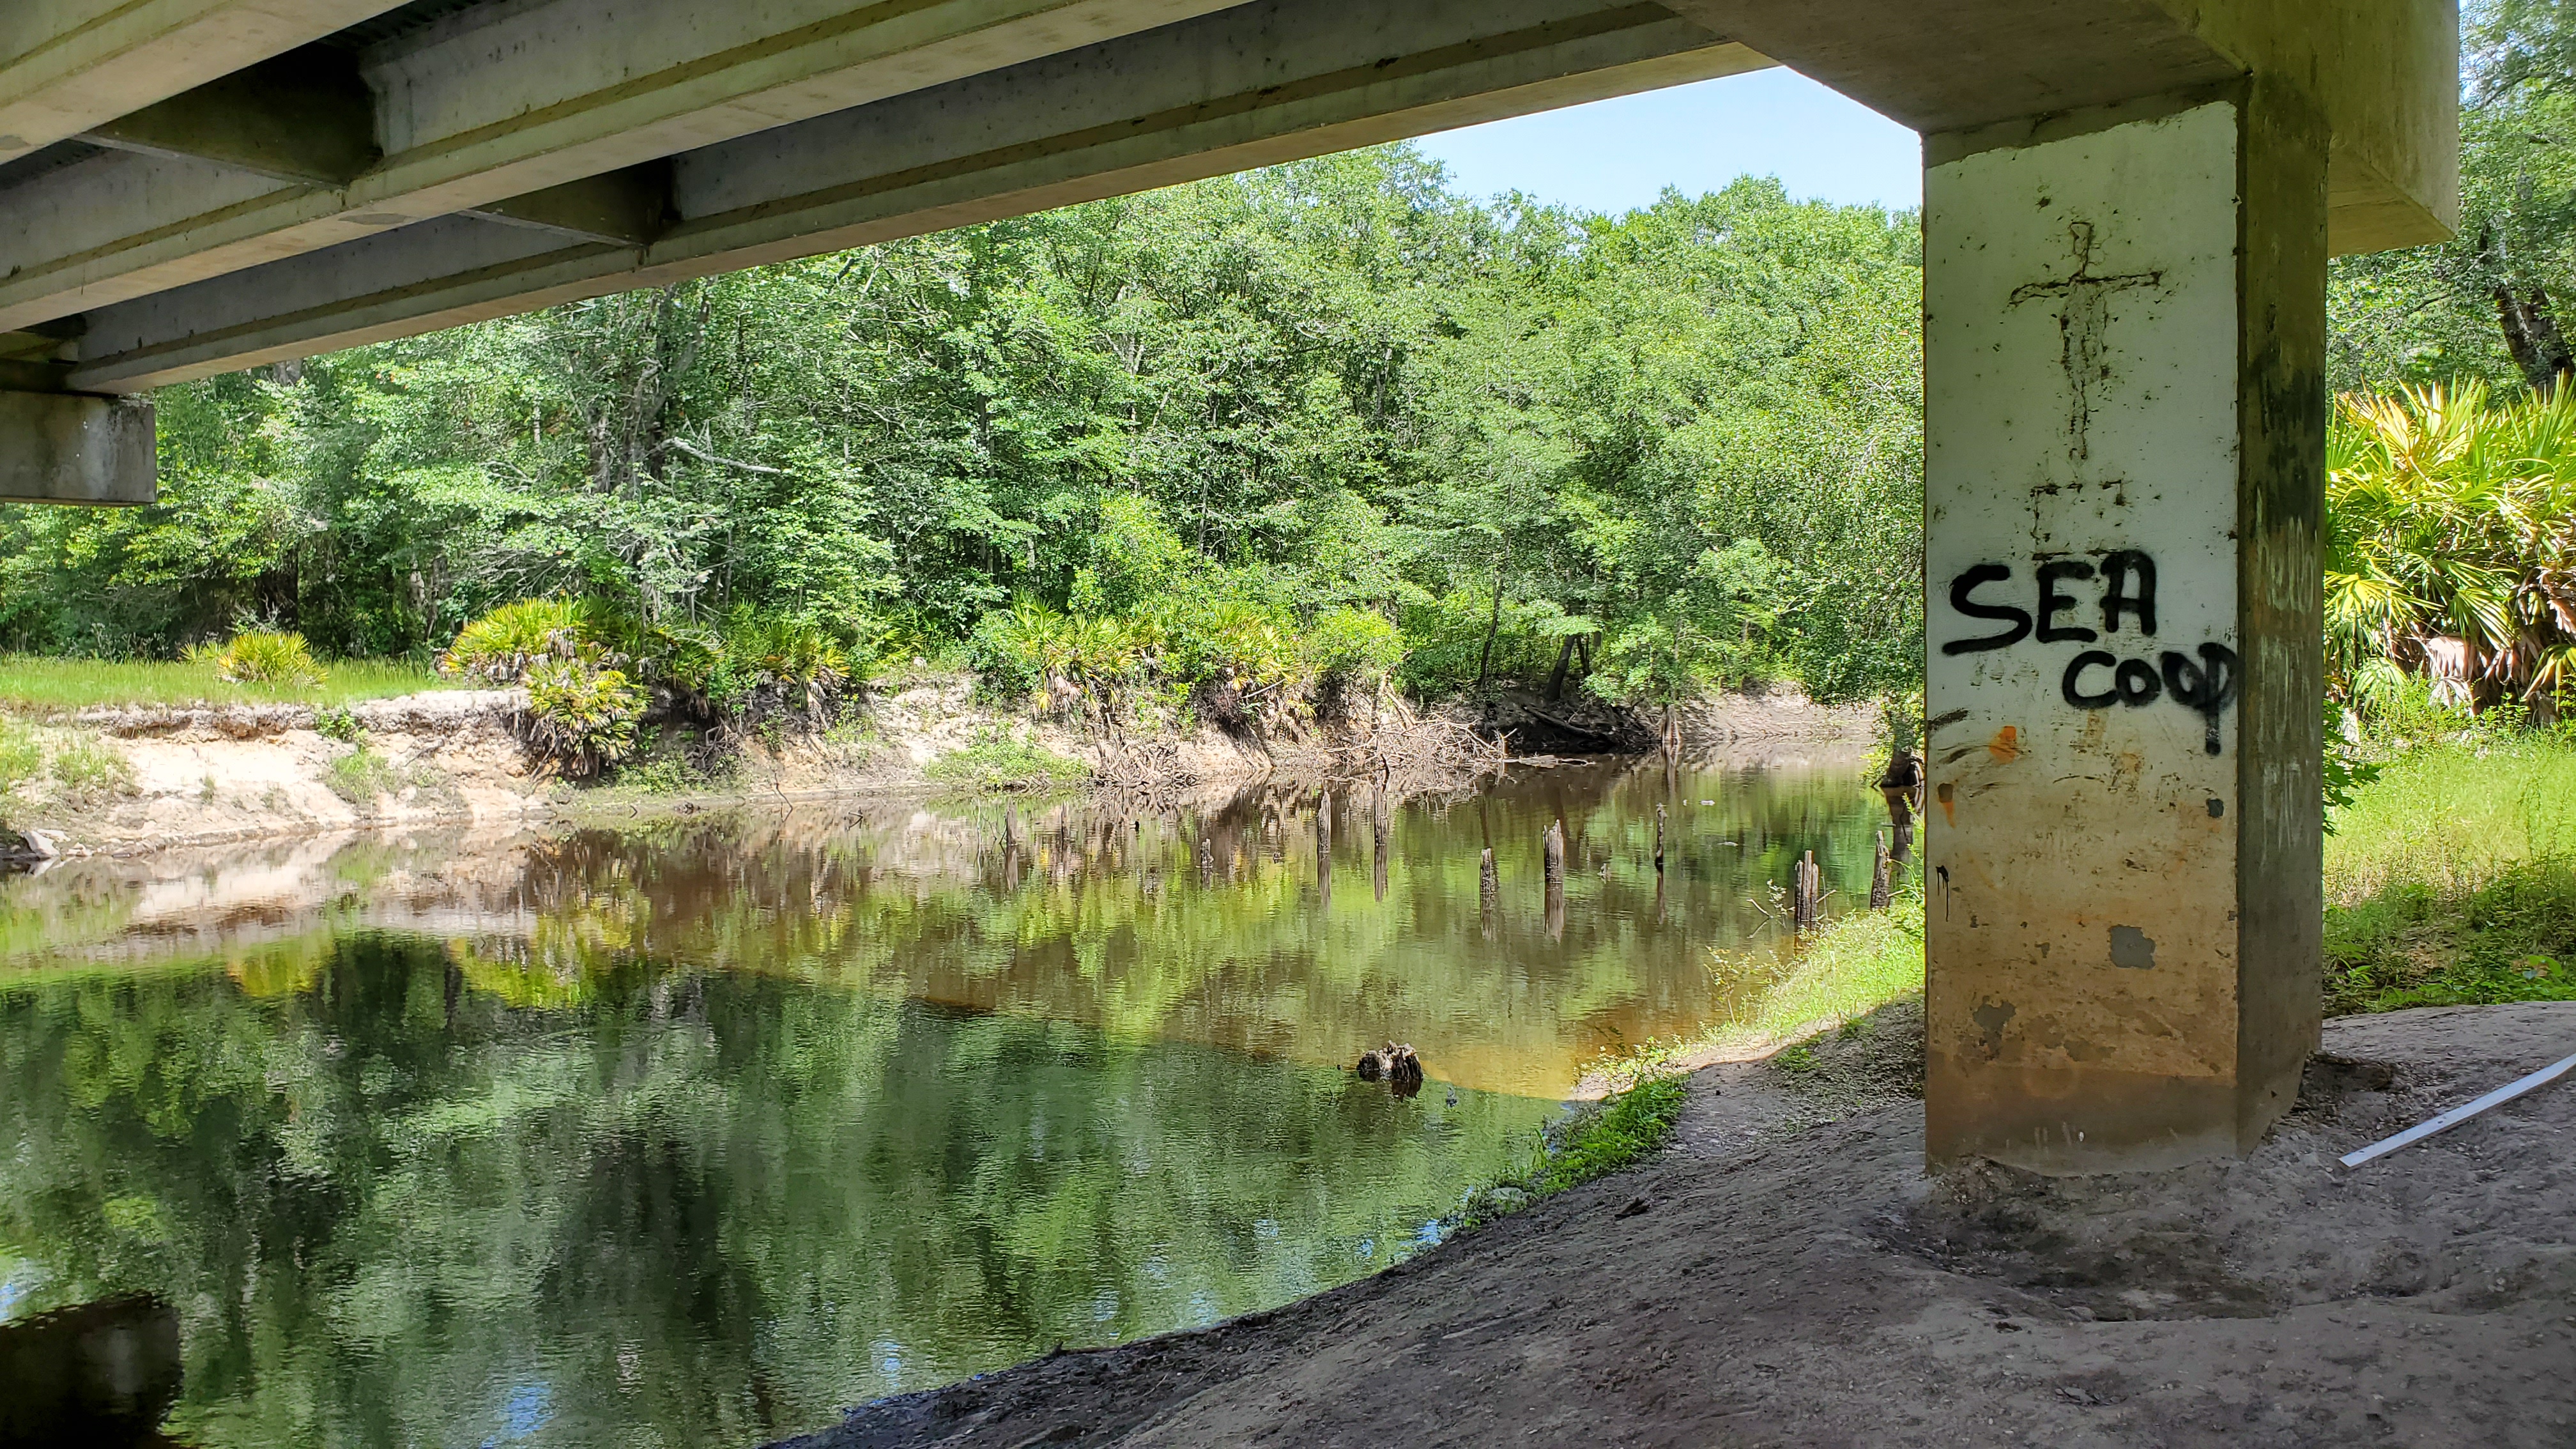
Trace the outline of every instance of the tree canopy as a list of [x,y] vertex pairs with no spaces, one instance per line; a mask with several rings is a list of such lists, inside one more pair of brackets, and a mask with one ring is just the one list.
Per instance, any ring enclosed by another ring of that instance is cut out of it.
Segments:
[[1567,672],[1624,701],[1784,675],[1836,697],[1904,687],[1920,669],[1919,243],[1913,215],[1790,201],[1776,182],[1752,180],[1615,217],[1457,194],[1433,161],[1394,145],[511,318],[163,391],[161,502],[118,514],[0,508],[0,648],[155,657],[253,623],[296,629],[336,656],[427,655],[493,606],[550,595],[598,597],[656,627],[719,621],[744,608],[801,619],[855,646],[910,654],[952,651],[1016,599],[1082,616],[1133,614],[1172,592],[1239,601],[1296,630],[1339,608],[1400,627],[1406,680],[1425,692]]

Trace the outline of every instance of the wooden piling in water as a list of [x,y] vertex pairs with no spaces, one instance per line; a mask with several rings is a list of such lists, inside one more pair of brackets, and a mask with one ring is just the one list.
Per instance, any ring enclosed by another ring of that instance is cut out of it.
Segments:
[[1564,869],[1565,863],[1565,844],[1562,820],[1551,823],[1543,839],[1543,921],[1551,939],[1560,939],[1564,930],[1565,916]]
[[1480,866],[1480,905],[1489,929],[1499,906],[1499,882],[1494,850],[1489,846],[1483,849]]
[[1891,855],[1886,835],[1882,832],[1877,837],[1870,897],[1870,908],[1874,911],[1884,911],[1890,907],[1892,897],[1891,878]]
[[1801,859],[1793,865],[1792,908],[1793,928],[1801,932],[1812,929],[1818,924],[1820,916],[1820,872],[1811,850],[1803,853]]
[[1330,795],[1326,793],[1320,797],[1316,819],[1317,869],[1321,900],[1328,909],[1331,903],[1332,881],[1332,811]]
[[1666,857],[1666,808],[1658,803],[1656,810],[1653,861],[1654,868],[1659,876],[1664,872]]

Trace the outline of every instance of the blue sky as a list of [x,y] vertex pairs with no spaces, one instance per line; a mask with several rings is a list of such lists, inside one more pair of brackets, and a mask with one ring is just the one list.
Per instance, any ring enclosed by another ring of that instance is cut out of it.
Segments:
[[1667,184],[1692,194],[1718,189],[1741,174],[1776,175],[1793,197],[1913,208],[1920,202],[1919,146],[1913,132],[1782,67],[1433,135],[1417,142],[1425,152],[1446,162],[1461,191],[1480,197],[1517,189],[1546,201],[1614,213],[1649,204]]

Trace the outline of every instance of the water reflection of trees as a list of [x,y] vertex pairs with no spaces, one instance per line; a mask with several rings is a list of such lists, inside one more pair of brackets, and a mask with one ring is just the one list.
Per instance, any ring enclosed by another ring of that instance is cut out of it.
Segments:
[[[580,833],[531,852],[507,930],[466,940],[458,949],[479,983],[531,1002],[560,999],[631,951],[971,1007],[1086,1022],[1118,1035],[1176,1038],[1315,1062],[1346,1063],[1391,1033],[1414,1039],[1437,1078],[1537,1095],[1562,1091],[1579,1061],[1604,1047],[1695,1027],[1726,1008],[1729,983],[1711,980],[1709,950],[1777,934],[1761,903],[1801,850],[1815,849],[1846,904],[1865,898],[1874,808],[1848,781],[1797,774],[1685,775],[1667,875],[1652,869],[1653,808],[1665,791],[1654,773],[1605,780],[1568,773],[1495,794],[1391,813],[1382,854],[1366,787],[1336,794],[1330,835],[1318,831],[1312,792],[1260,789],[1182,816],[1121,814],[1114,805],[999,806],[824,825],[792,818],[673,821],[650,831]],[[1537,842],[1546,822],[1562,817],[1568,828],[1567,902],[1561,934],[1541,919]],[[1478,924],[1478,854],[1490,841],[1502,863],[1503,907],[1490,940]],[[1318,855],[1326,847],[1345,888],[1326,899]]]
[[[650,1425],[668,1442],[742,1442],[829,1419],[838,1404],[1042,1352],[1203,1321],[1349,1278],[1515,1152],[1541,1105],[1469,1092],[1455,1108],[1352,1089],[1341,1074],[1019,1016],[946,1010],[766,976],[599,957],[577,931],[566,955],[477,962],[424,941],[364,937],[195,972],[21,980],[0,995],[0,1268],[25,1312],[136,1288],[164,1293],[187,1321],[187,1382],[178,1424],[210,1444],[478,1442],[534,1415],[603,1439]],[[507,990],[505,977],[553,976],[571,961],[578,991]],[[626,900],[577,871],[586,900]]]

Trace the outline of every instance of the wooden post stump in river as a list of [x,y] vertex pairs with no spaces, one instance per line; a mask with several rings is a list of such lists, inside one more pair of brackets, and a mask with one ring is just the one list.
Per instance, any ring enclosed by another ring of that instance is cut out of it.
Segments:
[[1332,883],[1332,807],[1329,792],[1320,796],[1316,820],[1317,866],[1321,904],[1328,909],[1331,903]]
[[1653,862],[1656,873],[1660,876],[1665,869],[1666,851],[1666,808],[1658,803],[1656,810]]
[[1565,846],[1562,821],[1550,824],[1543,841],[1544,920],[1552,940],[1562,937],[1565,915],[1564,876]]
[[1381,782],[1374,791],[1373,806],[1373,882],[1376,899],[1383,903],[1387,891],[1389,872],[1388,864],[1389,828],[1387,793],[1385,785]]
[[1483,849],[1480,866],[1480,909],[1484,934],[1489,939],[1494,935],[1499,908],[1499,884],[1494,850],[1489,846]]
[[1870,897],[1870,908],[1874,911],[1883,911],[1889,908],[1892,899],[1891,878],[1891,857],[1886,835],[1882,833],[1877,837]]
[[1812,929],[1818,924],[1820,914],[1820,871],[1814,860],[1812,851],[1807,851],[1793,867],[1792,905],[1793,929],[1802,932]]

